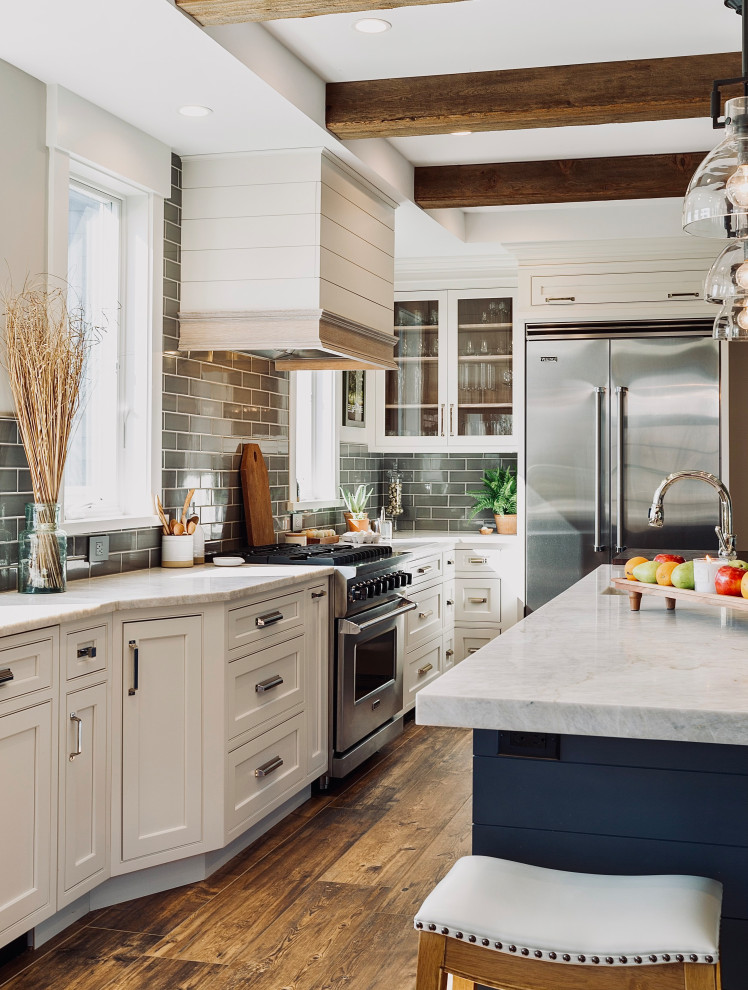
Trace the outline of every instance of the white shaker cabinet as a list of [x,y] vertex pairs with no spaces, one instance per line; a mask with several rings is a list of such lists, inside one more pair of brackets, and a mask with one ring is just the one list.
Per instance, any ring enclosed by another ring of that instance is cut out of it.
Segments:
[[109,875],[109,846],[107,841],[109,796],[107,759],[108,737],[107,684],[101,683],[81,690],[69,691],[65,696],[60,721],[60,810],[58,908],[72,901],[99,883]]
[[3,944],[28,930],[51,913],[53,866],[52,817],[53,813],[52,794],[54,784],[52,756],[53,706],[52,700],[0,717],[0,790],[4,810],[0,816],[0,848],[2,852],[2,868],[0,872],[0,935]]
[[202,623],[200,615],[123,623],[122,713],[122,860],[127,861],[200,842],[202,835],[203,763],[202,686],[203,680]]

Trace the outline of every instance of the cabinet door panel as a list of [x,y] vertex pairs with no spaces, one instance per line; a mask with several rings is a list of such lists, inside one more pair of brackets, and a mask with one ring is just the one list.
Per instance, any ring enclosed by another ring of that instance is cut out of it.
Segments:
[[484,629],[456,626],[455,631],[456,654],[453,662],[458,663],[479,650],[501,633],[499,628],[488,628]]
[[6,638],[3,642],[3,647],[0,651],[0,669],[9,669],[13,675],[12,679],[1,681],[0,686],[0,702],[27,694],[37,690],[50,687],[52,683],[52,671],[55,646],[52,637],[45,638],[38,633]]
[[52,701],[0,718],[0,790],[3,800],[3,812],[0,816],[0,849],[4,850],[0,874],[0,932],[5,932],[14,925],[20,926],[11,936],[25,931],[24,919],[29,919],[29,929],[40,917],[29,917],[50,903],[51,891],[51,801],[52,779],[51,749],[52,733]]
[[87,689],[67,694],[61,717],[61,733],[62,743],[60,764],[62,804],[61,843],[59,851],[62,883],[58,898],[58,908],[84,893],[84,883],[95,878],[95,883],[101,882],[108,872],[107,825],[107,809],[109,798],[107,791],[107,691],[105,683]]
[[[123,625],[123,677],[122,856],[124,860],[177,848],[201,840],[202,831],[202,622],[199,616],[127,623]],[[134,678],[135,648],[137,652],[137,689]]]
[[460,579],[457,589],[456,621],[491,622],[489,621],[501,622],[501,580],[497,578],[489,579],[479,579],[475,580]]

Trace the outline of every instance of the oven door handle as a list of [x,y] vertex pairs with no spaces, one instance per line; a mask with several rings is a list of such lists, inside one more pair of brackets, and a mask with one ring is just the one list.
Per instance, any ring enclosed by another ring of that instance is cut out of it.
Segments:
[[345,635],[357,635],[368,628],[390,620],[393,618],[413,610],[418,607],[418,603],[403,599],[404,605],[378,618],[358,623],[345,619],[341,620],[340,628],[340,632]]

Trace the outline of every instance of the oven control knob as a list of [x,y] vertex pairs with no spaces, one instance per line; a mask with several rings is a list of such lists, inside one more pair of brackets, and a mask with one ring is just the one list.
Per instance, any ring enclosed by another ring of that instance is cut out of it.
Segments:
[[406,582],[405,581],[405,576],[403,571],[397,571],[394,576],[396,582],[395,587],[400,588],[404,586]]
[[397,586],[397,580],[395,574],[391,574],[386,576],[385,580],[386,584],[386,590],[394,590]]
[[370,579],[365,582],[366,592],[368,598],[373,598],[375,595],[375,591],[374,580]]
[[413,575],[409,572],[402,572],[405,580],[404,583],[406,585],[411,585],[413,580]]
[[383,581],[383,579],[376,579],[372,581],[374,589],[374,595],[377,596],[381,595],[386,588],[386,582]]

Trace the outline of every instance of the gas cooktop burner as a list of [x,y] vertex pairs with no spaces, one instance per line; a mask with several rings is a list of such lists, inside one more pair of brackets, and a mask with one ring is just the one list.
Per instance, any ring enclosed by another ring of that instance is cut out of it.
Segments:
[[242,556],[247,563],[258,564],[296,564],[330,566],[355,566],[375,562],[392,556],[392,547],[385,544],[361,546],[342,544],[325,544],[306,546],[287,544],[277,544],[261,547],[250,547],[215,556]]

